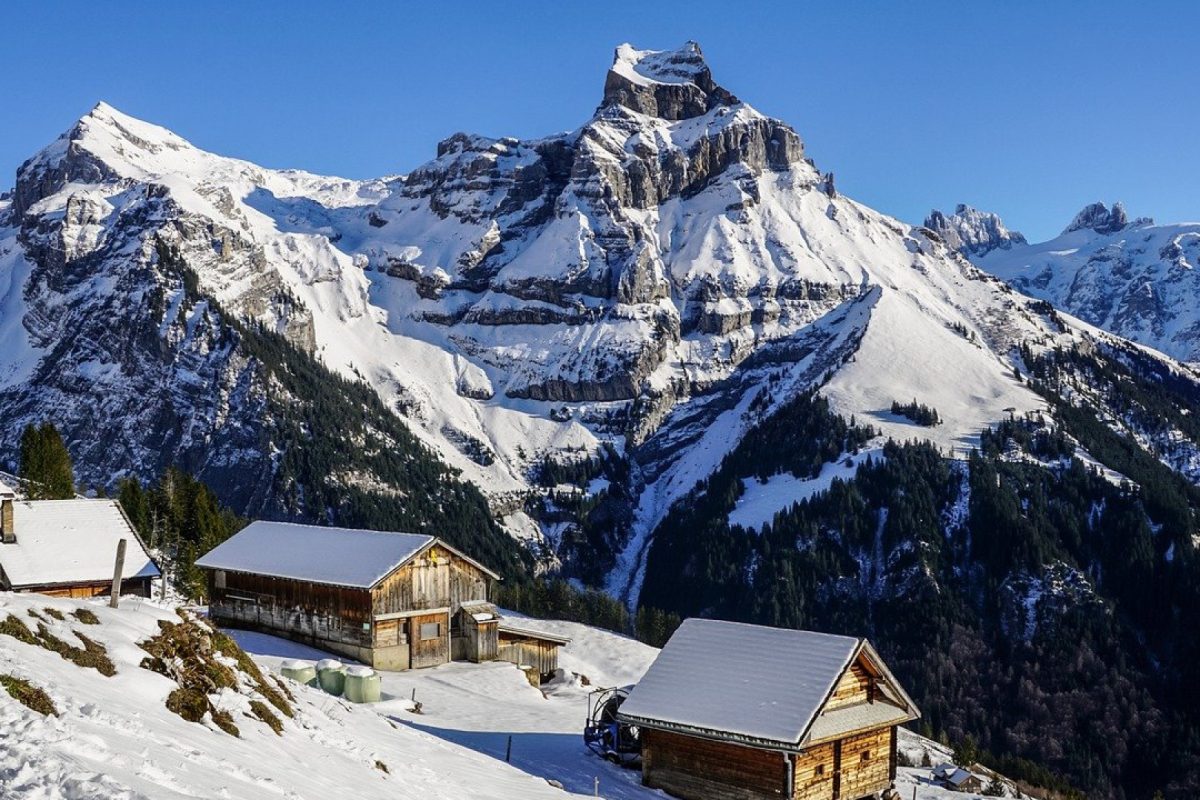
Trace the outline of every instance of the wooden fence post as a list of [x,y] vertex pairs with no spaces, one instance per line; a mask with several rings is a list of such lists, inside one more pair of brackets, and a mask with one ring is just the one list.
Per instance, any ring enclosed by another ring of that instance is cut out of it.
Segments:
[[127,539],[122,539],[118,542],[116,554],[110,601],[110,607],[114,608],[118,608],[122,577],[124,563],[127,543]]

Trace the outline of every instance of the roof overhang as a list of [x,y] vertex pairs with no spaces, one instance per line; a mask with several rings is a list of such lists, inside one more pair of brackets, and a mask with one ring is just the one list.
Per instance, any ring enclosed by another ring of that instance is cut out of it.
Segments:
[[558,646],[562,646],[570,643],[571,639],[521,627],[508,624],[500,619],[499,632],[549,642]]

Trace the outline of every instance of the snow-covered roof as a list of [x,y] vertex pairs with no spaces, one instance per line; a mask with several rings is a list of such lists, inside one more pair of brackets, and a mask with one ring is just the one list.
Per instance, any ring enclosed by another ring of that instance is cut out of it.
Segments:
[[396,569],[436,542],[496,578],[495,573],[431,535],[396,532],[386,532],[257,520],[197,560],[196,565],[208,569],[218,569],[357,588],[371,588]]
[[127,540],[123,579],[157,577],[159,573],[116,500],[103,499],[72,499],[66,500],[17,501],[14,505],[14,529],[16,543],[0,545],[0,567],[12,587],[16,588],[111,581],[118,540]]
[[569,644],[571,640],[568,638],[540,631],[514,625],[506,621],[502,620],[498,627],[498,631],[503,634],[525,637],[549,642],[558,645],[564,645]]
[[760,742],[797,746],[861,644],[858,638],[814,632],[782,629],[723,621],[690,618],[680,626],[620,709],[621,716],[643,724],[654,723],[701,732],[731,734]]

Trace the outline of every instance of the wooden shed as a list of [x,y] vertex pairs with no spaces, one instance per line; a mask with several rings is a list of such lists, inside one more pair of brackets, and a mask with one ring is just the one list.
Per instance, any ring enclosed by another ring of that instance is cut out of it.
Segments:
[[121,593],[150,597],[152,580],[159,578],[159,571],[118,502],[106,499],[24,500],[16,498],[15,493],[0,484],[0,590],[41,593],[53,596],[84,598],[111,595],[116,555],[120,540],[127,542],[122,573]]
[[[219,624],[263,630],[346,655],[381,669],[398,670],[443,664],[455,657],[476,661],[494,658],[495,636],[489,640],[487,620],[473,618],[469,630],[457,628],[463,619],[462,609],[487,603],[498,574],[433,536],[257,521],[195,562],[208,572],[209,615]],[[457,646],[451,646],[456,634],[464,638]]]
[[677,630],[620,709],[619,720],[641,728],[643,783],[689,800],[765,800],[776,797],[803,800],[858,800],[892,788],[897,764],[897,725],[919,718],[919,711],[865,639],[710,620],[689,619]]
[[544,680],[549,678],[558,668],[558,648],[569,643],[569,639],[522,627],[502,620],[499,626],[499,638],[498,659],[529,667],[532,673]]

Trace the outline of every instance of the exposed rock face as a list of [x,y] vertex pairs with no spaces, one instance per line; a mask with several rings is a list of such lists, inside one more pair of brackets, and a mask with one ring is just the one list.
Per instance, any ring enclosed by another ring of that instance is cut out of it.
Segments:
[[980,267],[1012,283],[1017,289],[1047,301],[1096,326],[1161,351],[1182,361],[1200,363],[1200,315],[1194,302],[1200,291],[1200,224],[1156,225],[1148,218],[1130,220],[1119,202],[1108,208],[1098,202],[1083,209],[1061,236],[1043,243],[994,251],[976,259]]
[[1126,211],[1122,203],[1116,202],[1109,209],[1102,201],[1088,205],[1080,211],[1069,225],[1064,229],[1063,234],[1081,230],[1091,230],[1101,234],[1108,234],[1115,233],[1125,228],[1129,223]]
[[1008,250],[1015,246],[1026,244],[1026,239],[1021,233],[1007,229],[997,214],[979,211],[964,204],[958,204],[953,215],[946,215],[941,211],[933,210],[924,222],[924,226],[939,235],[947,246],[970,257],[982,256],[996,249]]
[[689,42],[675,51],[639,51],[626,44],[617,48],[613,65],[606,77],[602,107],[619,105],[644,115],[675,121],[700,116],[720,105],[730,106],[738,103],[737,98],[715,83],[697,43]]

